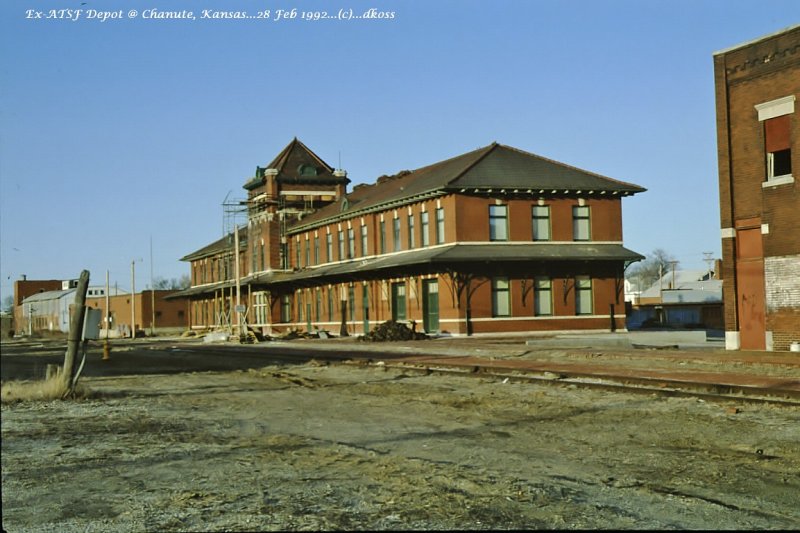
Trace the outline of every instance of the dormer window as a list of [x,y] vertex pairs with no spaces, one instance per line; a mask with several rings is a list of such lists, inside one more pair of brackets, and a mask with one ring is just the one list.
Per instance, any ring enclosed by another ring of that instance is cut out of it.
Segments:
[[298,168],[298,174],[301,176],[309,177],[318,175],[318,170],[316,166],[305,164],[301,164]]

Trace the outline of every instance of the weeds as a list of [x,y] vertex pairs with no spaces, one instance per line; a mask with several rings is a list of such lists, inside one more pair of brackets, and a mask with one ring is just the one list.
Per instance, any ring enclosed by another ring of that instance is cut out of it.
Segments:
[[[59,373],[44,380],[38,381],[11,381],[2,383],[0,387],[0,394],[3,404],[30,401],[46,401],[64,398],[68,395],[69,389],[67,385]],[[83,386],[77,385],[70,397],[86,397],[89,393]]]

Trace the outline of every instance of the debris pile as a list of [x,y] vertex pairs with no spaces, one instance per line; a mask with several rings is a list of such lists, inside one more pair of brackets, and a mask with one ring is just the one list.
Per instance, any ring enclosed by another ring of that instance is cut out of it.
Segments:
[[370,342],[405,341],[412,340],[420,340],[429,339],[428,335],[416,331],[416,325],[413,321],[410,329],[406,324],[397,322],[392,319],[381,324],[368,333],[360,337],[359,340]]

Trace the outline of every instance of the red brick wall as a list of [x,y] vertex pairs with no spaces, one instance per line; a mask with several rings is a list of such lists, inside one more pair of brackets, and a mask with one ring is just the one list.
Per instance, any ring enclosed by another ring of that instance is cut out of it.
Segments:
[[[723,229],[741,226],[743,219],[756,219],[766,227],[763,236],[763,257],[800,255],[800,240],[797,229],[800,225],[800,129],[800,27],[765,39],[713,56],[716,93],[717,127],[720,201],[720,224]],[[797,98],[791,120],[792,172],[795,182],[772,187],[761,187],[766,178],[766,153],[764,147],[764,125],[758,119],[756,105],[791,95]],[[725,235],[722,240],[724,286],[723,291],[725,326],[727,331],[739,331],[737,312],[736,239]],[[795,304],[794,309],[767,310],[767,331],[772,331],[775,349],[784,349],[786,337],[800,337],[800,326],[794,318],[800,305]]]

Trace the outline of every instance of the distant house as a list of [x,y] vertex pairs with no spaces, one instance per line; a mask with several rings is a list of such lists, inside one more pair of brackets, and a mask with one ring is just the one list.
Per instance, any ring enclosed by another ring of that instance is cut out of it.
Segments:
[[722,313],[722,299],[723,281],[716,278],[714,271],[702,270],[679,270],[666,274],[653,285],[638,293],[628,317],[628,329],[636,329],[647,326],[656,327],[695,327],[709,329],[722,329],[724,325]]

